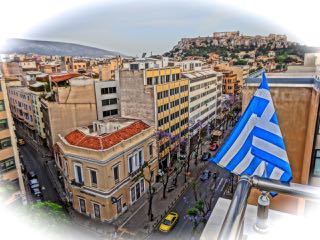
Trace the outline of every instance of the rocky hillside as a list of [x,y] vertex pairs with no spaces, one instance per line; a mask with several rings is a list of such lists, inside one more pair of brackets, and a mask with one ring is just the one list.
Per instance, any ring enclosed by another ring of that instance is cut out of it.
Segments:
[[86,46],[72,43],[59,42],[49,41],[31,40],[11,38],[12,39],[8,39],[0,51],[0,53],[14,53],[23,54],[28,53],[42,55],[48,55],[71,56],[94,57],[108,57],[120,55],[125,56],[117,52],[110,51],[93,47]]

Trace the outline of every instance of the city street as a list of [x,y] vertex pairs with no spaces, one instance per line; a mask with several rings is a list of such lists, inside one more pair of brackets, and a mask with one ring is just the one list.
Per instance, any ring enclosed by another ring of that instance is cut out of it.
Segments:
[[[152,240],[168,239],[199,239],[199,232],[201,233],[204,226],[203,224],[200,224],[194,232],[193,228],[193,224],[191,221],[183,219],[185,215],[186,217],[188,208],[192,207],[194,202],[194,196],[192,187],[189,187],[185,194],[181,196],[181,197],[171,211],[179,213],[179,220],[177,224],[171,232],[165,233],[160,232],[158,229],[151,235],[147,238]],[[213,203],[215,204],[218,198],[222,196],[226,187],[228,180],[229,174],[225,171],[211,163],[207,163],[207,167],[205,168],[213,172],[220,172],[219,177],[214,182],[211,176],[209,180],[203,182],[198,179],[198,185],[197,189],[204,195],[207,190],[214,185],[214,196]]]
[[35,150],[31,144],[26,140],[26,144],[24,146],[20,146],[19,149],[22,156],[21,160],[25,166],[26,172],[34,171],[37,174],[40,185],[41,186],[44,200],[46,200],[60,203],[58,196],[58,194],[50,180],[48,176],[47,167],[46,169],[45,162],[46,158],[43,158],[41,154]]

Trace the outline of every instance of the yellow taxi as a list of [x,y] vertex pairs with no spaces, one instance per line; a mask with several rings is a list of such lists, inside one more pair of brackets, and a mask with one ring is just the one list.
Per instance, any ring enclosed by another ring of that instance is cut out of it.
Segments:
[[25,140],[22,138],[18,138],[18,145],[23,146],[21,145],[25,145]]
[[166,216],[162,222],[159,227],[159,230],[162,232],[168,232],[173,229],[176,224],[177,223],[179,218],[178,213],[173,212],[169,212],[167,216]]

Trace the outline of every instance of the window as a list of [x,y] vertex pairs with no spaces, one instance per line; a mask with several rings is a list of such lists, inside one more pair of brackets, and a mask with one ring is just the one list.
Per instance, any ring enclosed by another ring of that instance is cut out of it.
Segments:
[[2,160],[0,163],[0,170],[1,174],[3,172],[11,171],[9,170],[14,169],[16,168],[15,164],[14,157],[12,157],[5,160]]
[[82,166],[79,164],[75,163],[74,166],[75,177],[75,181],[78,183],[82,183],[84,182],[83,179],[83,173]]
[[313,175],[317,177],[320,177],[320,150],[316,150],[315,152],[314,163]]
[[113,174],[115,182],[115,183],[119,182],[119,165],[116,165],[118,166],[113,167]]
[[117,115],[118,113],[118,109],[113,109],[111,110],[103,111],[103,117],[109,117],[107,116]]
[[0,122],[0,130],[4,130],[8,128],[8,124],[7,119],[1,119]]
[[0,149],[2,149],[12,146],[11,142],[11,138],[3,138],[5,139],[1,139],[0,142]]
[[102,106],[110,105],[117,104],[117,98],[112,98],[114,99],[106,99],[102,100]]
[[140,185],[141,193],[145,192],[144,191],[144,179],[141,179],[140,181]]
[[91,186],[96,187],[97,185],[97,172],[94,170],[90,170],[91,182]]
[[131,196],[131,202],[133,203],[139,199],[142,195],[144,192],[144,179],[142,179],[139,181],[134,185],[133,186],[130,190]]
[[5,107],[4,100],[0,100],[0,111],[4,111],[5,109]]
[[149,77],[147,79],[147,85],[152,85],[152,79],[153,78]]
[[100,205],[93,203],[94,213],[95,218],[101,219],[99,218],[101,217],[100,210]]
[[86,201],[84,199],[80,198],[79,197],[79,201],[80,211],[82,213],[86,213]]
[[121,198],[119,198],[116,203],[117,210],[117,214],[121,213],[122,211],[122,203]]
[[116,93],[116,87],[109,87],[105,88],[101,88],[101,95],[108,94]]
[[130,191],[131,195],[131,202],[134,203],[136,201],[135,188],[134,186],[133,189],[132,187]]
[[149,151],[150,159],[153,155],[153,144],[150,144],[149,147]]
[[144,161],[143,158],[143,154],[142,150],[140,150],[136,152],[129,156],[128,160],[128,164],[129,168],[128,167],[129,173],[131,173],[139,169],[142,165]]

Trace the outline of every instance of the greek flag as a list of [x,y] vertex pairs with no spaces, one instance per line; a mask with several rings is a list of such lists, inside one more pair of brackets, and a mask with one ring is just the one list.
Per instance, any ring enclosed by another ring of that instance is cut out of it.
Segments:
[[235,174],[240,175],[246,174],[251,176],[255,175],[286,182],[290,181],[292,177],[291,170],[283,138],[279,126],[277,117],[272,100],[265,73],[263,71],[262,76],[262,81],[241,118],[222,147],[210,161],[215,163]]

